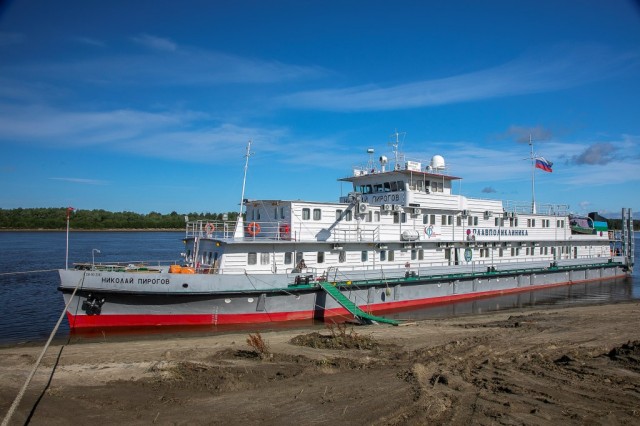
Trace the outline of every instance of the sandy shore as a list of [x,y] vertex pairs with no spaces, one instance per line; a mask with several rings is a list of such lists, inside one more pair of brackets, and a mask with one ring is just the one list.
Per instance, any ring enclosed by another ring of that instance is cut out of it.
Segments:
[[[31,412],[30,425],[98,424],[354,424],[359,425],[476,424],[640,424],[640,302],[608,305],[503,313],[442,320],[429,320],[402,327],[376,326],[323,329],[318,336],[317,329],[264,332],[261,336],[270,349],[261,355],[247,344],[248,333],[135,341],[94,341],[50,348],[11,424],[23,424]],[[40,347],[12,347],[0,349],[0,411],[4,416],[40,352]]]

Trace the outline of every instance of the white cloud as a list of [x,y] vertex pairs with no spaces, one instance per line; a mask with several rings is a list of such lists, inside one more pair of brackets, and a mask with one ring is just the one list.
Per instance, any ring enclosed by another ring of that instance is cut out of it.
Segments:
[[155,36],[147,34],[142,34],[131,39],[138,44],[143,46],[152,50],[164,51],[168,51],[172,52],[177,50],[178,46],[176,43],[169,39]]
[[466,74],[393,86],[367,85],[336,89],[325,89],[300,92],[280,97],[281,104],[289,107],[338,111],[364,111],[387,110],[422,107],[455,103],[557,90],[582,85],[590,82],[604,79],[636,67],[638,63],[638,54],[617,54],[598,46],[585,46],[573,48],[563,46],[540,53],[530,53],[520,58],[496,67]]
[[93,185],[107,185],[108,183],[107,181],[92,179],[81,178],[65,177],[51,177],[50,180],[54,180],[75,183]]

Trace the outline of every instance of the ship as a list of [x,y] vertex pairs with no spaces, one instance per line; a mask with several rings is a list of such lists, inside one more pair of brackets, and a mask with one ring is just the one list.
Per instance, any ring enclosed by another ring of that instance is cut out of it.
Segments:
[[455,184],[462,178],[452,175],[442,155],[434,155],[427,161],[409,159],[399,152],[396,138],[391,162],[384,154],[377,159],[369,148],[367,165],[353,167],[348,176],[339,179],[350,191],[333,202],[244,198],[251,143],[247,145],[240,213],[235,221],[186,220],[182,257],[170,264],[128,263],[78,263],[59,271],[67,318],[71,329],[192,325],[250,324],[314,319],[399,324],[388,314],[424,306],[624,277],[633,274],[634,248],[632,210],[622,208],[623,230],[614,233],[601,223],[586,233],[577,227],[568,205],[479,199],[455,193]]

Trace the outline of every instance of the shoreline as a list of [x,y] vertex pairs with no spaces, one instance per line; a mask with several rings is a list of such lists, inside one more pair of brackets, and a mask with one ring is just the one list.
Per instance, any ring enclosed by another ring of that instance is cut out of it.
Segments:
[[[519,423],[534,424],[635,423],[640,421],[640,337],[640,301],[622,303],[506,311],[421,321],[401,327],[379,326],[335,328],[331,329],[313,326],[260,333],[270,352],[261,358],[247,343],[249,331],[193,336],[155,336],[143,339],[125,339],[105,333],[98,339],[50,347],[13,420],[23,422],[41,393],[42,397],[31,417],[33,424],[59,424],[97,422],[101,424],[146,423],[229,424],[233,423],[266,424],[325,422],[348,424],[404,424]],[[41,346],[0,346],[0,410],[5,414],[41,350]],[[357,345],[333,350],[319,344],[337,339]],[[294,339],[312,342],[305,347],[291,343]],[[50,385],[44,390],[55,366]]]

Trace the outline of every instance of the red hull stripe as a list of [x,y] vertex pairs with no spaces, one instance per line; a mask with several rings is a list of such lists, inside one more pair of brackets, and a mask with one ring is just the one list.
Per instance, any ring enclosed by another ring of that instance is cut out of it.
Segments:
[[[191,325],[212,325],[264,323],[313,319],[315,312],[311,310],[291,312],[226,314],[180,314],[158,315],[141,314],[113,315],[73,315],[67,311],[67,317],[71,328],[128,327]],[[386,302],[359,307],[371,313],[396,310],[407,308],[489,297],[562,286],[604,280],[601,278],[522,287],[510,289],[498,290],[403,301]],[[323,314],[324,318],[339,316],[351,317],[350,313],[344,308],[337,308],[333,309],[326,309]],[[607,280],[627,277],[625,274],[606,278]]]

